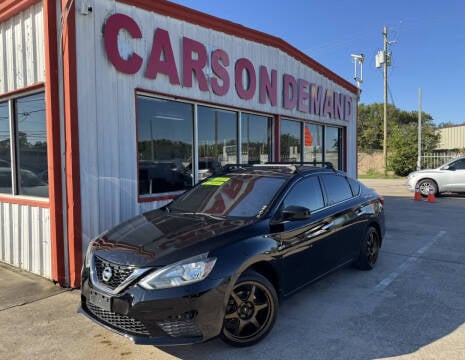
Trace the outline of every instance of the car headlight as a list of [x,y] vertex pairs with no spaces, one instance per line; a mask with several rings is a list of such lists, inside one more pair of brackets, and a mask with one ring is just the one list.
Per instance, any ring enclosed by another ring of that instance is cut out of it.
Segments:
[[88,268],[89,268],[91,264],[91,260],[94,250],[94,245],[93,247],[94,241],[90,241],[87,248],[85,256],[85,267]]
[[209,258],[207,253],[205,253],[167,266],[153,272],[142,279],[139,283],[139,285],[148,290],[161,289],[181,286],[194,283],[204,279],[211,273],[217,259],[213,257]]

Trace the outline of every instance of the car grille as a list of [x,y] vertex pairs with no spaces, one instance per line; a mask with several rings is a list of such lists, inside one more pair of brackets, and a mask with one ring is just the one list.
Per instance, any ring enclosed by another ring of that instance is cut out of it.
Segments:
[[102,309],[88,302],[86,305],[88,309],[94,316],[108,324],[118,330],[123,330],[132,334],[136,335],[145,336],[151,335],[143,323],[133,318]]
[[[113,290],[121,284],[132,274],[135,269],[134,267],[125,266],[116,264],[103,259],[97,256],[96,255],[94,261],[95,265],[95,269],[99,282],[109,288]],[[108,267],[110,267],[112,271],[112,275],[109,281],[107,282],[103,280],[102,276],[103,270]]]
[[172,320],[158,321],[157,324],[163,331],[172,337],[191,337],[202,336],[202,334],[198,328],[191,319],[186,319],[184,320]]

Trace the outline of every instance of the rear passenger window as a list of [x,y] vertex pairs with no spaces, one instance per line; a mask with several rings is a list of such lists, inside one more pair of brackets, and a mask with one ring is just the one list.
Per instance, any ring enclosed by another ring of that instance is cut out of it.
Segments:
[[317,177],[308,177],[301,180],[294,185],[286,197],[284,201],[283,206],[285,208],[292,205],[305,207],[313,211],[320,209],[324,207],[323,197],[319,180]]
[[351,178],[347,178],[348,181],[352,191],[353,196],[357,196],[360,192],[360,183],[356,180]]
[[336,175],[322,175],[321,178],[326,194],[327,198],[327,205],[332,205],[339,202],[343,201],[352,197],[352,190],[348,182],[345,177]]

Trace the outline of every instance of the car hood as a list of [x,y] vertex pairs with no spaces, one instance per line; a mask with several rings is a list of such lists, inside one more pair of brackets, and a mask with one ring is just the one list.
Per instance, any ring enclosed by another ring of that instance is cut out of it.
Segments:
[[[170,213],[164,210],[154,210],[131,219],[104,233],[93,242],[94,254],[106,260],[123,265],[130,265],[138,267],[155,266],[164,266],[186,258],[207,252],[224,245],[229,242],[237,240],[237,237],[229,233],[238,232],[255,221],[251,219],[225,219],[213,217],[206,215],[174,213]],[[224,236],[227,232],[229,236]]]
[[438,174],[443,172],[442,170],[438,169],[422,169],[424,170],[419,170],[411,173],[410,172],[409,177],[420,176],[426,174]]

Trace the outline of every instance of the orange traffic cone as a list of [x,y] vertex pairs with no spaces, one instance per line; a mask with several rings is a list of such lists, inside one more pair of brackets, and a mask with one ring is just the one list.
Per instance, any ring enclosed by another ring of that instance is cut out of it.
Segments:
[[434,203],[436,202],[436,199],[433,188],[431,185],[429,188],[428,198],[427,196],[427,202]]
[[415,191],[413,200],[420,201],[422,200],[422,198],[419,187],[419,186],[418,182],[415,186]]

